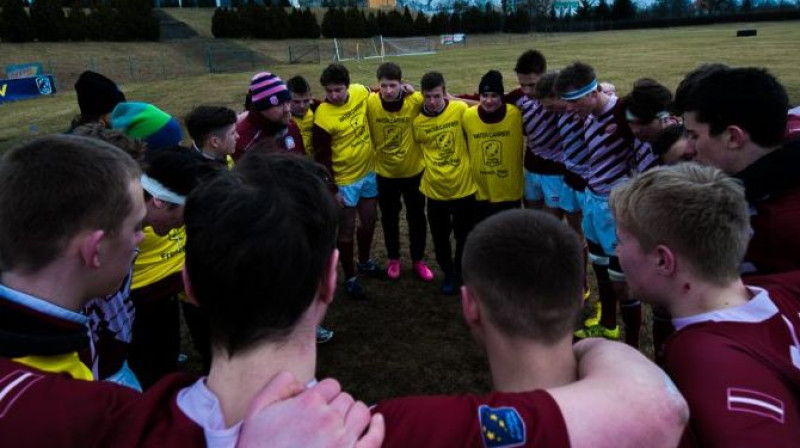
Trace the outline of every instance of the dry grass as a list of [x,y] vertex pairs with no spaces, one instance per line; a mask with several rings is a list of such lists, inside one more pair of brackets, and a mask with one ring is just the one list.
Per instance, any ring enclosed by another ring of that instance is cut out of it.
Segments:
[[[786,85],[793,103],[800,101],[800,52],[795,50],[800,37],[798,22],[756,24],[760,34],[754,38],[735,38],[735,30],[748,25],[730,24],[715,26],[652,30],[524,36],[495,35],[470,38],[467,46],[445,50],[433,55],[398,58],[408,80],[415,83],[425,71],[438,70],[444,73],[452,92],[473,92],[481,75],[491,68],[500,69],[506,77],[507,89],[514,86],[513,66],[516,57],[525,49],[536,48],[546,53],[551,68],[557,68],[575,60],[584,60],[594,65],[601,78],[616,84],[620,93],[625,93],[634,80],[644,76],[653,77],[673,89],[686,72],[704,62],[721,62],[733,65],[767,66]],[[71,78],[97,60],[95,68],[119,80],[128,99],[153,102],[174,115],[182,117],[194,106],[201,103],[217,103],[240,109],[250,74],[260,70],[270,70],[287,78],[297,73],[306,76],[315,87],[322,66],[317,64],[281,65],[254,68],[246,73],[226,74],[181,75],[202,70],[202,61],[196,61],[198,55],[182,53],[190,44],[185,41],[169,43],[4,44],[0,57],[0,64],[37,60],[52,61],[55,67],[65,67],[72,61]],[[60,93],[52,98],[0,105],[0,149],[15,140],[35,135],[64,130],[77,109],[69,75],[60,76]],[[170,75],[180,78],[144,83],[129,80],[129,62],[131,58],[150,71],[159,72],[165,65]],[[379,61],[347,62],[354,81],[368,84],[374,82],[374,73]],[[239,44],[275,57],[285,55],[288,41],[273,42],[241,40]],[[319,40],[319,46],[329,45],[327,40]]]

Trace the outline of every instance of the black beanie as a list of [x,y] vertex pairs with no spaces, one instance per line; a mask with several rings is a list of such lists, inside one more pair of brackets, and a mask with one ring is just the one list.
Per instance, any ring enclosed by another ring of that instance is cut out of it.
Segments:
[[502,75],[499,71],[493,70],[489,70],[481,79],[479,86],[479,93],[496,93],[502,96],[504,93],[504,89]]
[[98,73],[91,71],[84,71],[80,76],[74,86],[76,92],[81,115],[85,117],[96,117],[101,116],[112,111],[116,105],[122,102],[126,102],[126,98],[113,81],[106,77]]

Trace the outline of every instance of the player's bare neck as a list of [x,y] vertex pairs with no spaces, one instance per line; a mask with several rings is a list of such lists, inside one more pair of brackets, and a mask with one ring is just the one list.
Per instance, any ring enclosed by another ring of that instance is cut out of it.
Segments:
[[687,317],[741,306],[746,304],[753,296],[749,289],[748,290],[740,278],[722,286],[701,282],[694,282],[691,286],[690,290],[686,292],[684,297],[679,300],[673,301],[673,305],[670,308],[674,317]]
[[577,365],[572,349],[572,340],[571,335],[552,345],[547,345],[527,340],[507,341],[503,344],[495,344],[487,341],[487,351],[495,390],[514,393],[564,386],[577,380]]
[[215,350],[209,375],[206,381],[207,387],[218,397],[227,428],[244,418],[248,406],[253,397],[260,391],[269,380],[282,371],[288,371],[302,384],[307,384],[314,379],[316,360],[316,344],[313,332],[306,332],[308,337],[303,336],[302,341],[295,339],[277,344],[266,343],[231,358],[219,350]]

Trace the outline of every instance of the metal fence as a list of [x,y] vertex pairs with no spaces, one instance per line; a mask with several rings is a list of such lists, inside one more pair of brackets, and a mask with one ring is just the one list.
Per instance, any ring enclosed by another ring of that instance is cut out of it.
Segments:
[[[336,49],[331,38],[301,42],[271,42],[258,50],[252,50],[242,45],[233,46],[224,44],[200,46],[185,54],[169,50],[158,54],[125,56],[102,54],[60,58],[56,56],[42,61],[45,71],[54,74],[61,90],[70,89],[84,69],[100,72],[119,82],[146,82],[212,73],[245,72],[278,64],[322,64],[336,59]],[[519,41],[543,38],[543,34],[532,35],[501,35],[469,36],[466,42],[456,45],[442,45],[437,35],[430,39],[432,51],[444,51],[465,46],[477,46],[506,44]],[[341,39],[339,49],[350,48],[354,55],[364,56],[372,47],[371,40]],[[13,63],[21,61],[8,60],[2,62]]]

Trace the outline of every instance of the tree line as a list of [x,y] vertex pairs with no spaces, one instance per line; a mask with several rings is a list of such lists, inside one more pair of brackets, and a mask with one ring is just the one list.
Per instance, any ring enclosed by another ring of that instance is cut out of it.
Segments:
[[160,35],[159,22],[152,12],[152,0],[115,0],[108,2],[98,2],[87,9],[77,1],[65,11],[63,0],[36,0],[30,7],[22,0],[0,0],[0,40],[7,42],[54,41],[127,41],[158,40]]
[[313,12],[308,9],[285,8],[286,2],[282,0],[267,6],[251,3],[234,8],[217,8],[212,19],[212,31],[215,37],[276,39],[293,38],[363,38],[378,35],[393,37],[424,36],[457,33],[477,34],[502,32],[511,33],[527,33],[535,31],[589,31],[599,29],[622,29],[688,25],[749,20],[755,21],[800,18],[800,8],[793,4],[761,2],[756,6],[752,0],[743,0],[737,3],[731,0],[657,0],[646,8],[639,8],[630,0],[579,0],[577,9],[568,14],[556,9],[554,2],[547,0],[530,0],[516,3],[513,9],[503,0],[501,8],[495,8],[490,2],[480,7],[456,1],[448,11],[442,10],[431,15],[411,12],[409,8],[376,11],[342,6],[354,3],[349,0],[326,0],[327,9],[319,26]]

